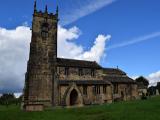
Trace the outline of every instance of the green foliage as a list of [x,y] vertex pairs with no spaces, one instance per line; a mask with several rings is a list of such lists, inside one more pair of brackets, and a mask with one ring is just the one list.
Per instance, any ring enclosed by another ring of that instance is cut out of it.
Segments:
[[16,104],[20,103],[20,99],[16,99],[14,95],[15,94],[3,94],[0,98],[0,105],[4,105],[8,107],[9,105]]
[[64,108],[49,109],[45,111],[41,112],[25,112],[20,110],[20,108],[14,105],[8,107],[0,106],[0,120],[160,120],[160,115],[159,117],[160,109],[160,97],[152,97],[154,98],[150,98],[147,100],[142,100],[126,102],[122,102],[109,104],[104,105],[90,106],[79,108],[72,108],[70,109]]

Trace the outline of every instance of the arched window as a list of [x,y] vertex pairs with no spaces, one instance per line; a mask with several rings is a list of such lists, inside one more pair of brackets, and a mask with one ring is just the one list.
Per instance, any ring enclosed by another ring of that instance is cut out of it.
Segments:
[[43,23],[42,26],[41,30],[41,34],[43,38],[47,38],[48,36],[49,27],[48,23]]

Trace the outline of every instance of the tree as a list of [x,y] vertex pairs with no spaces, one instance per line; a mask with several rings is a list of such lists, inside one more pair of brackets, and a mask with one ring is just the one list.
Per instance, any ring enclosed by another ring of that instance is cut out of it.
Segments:
[[11,93],[7,94],[3,94],[0,98],[0,104],[2,105],[6,105],[8,108],[8,105],[13,104],[15,103],[16,99],[13,93],[9,94]]
[[148,87],[149,83],[149,81],[145,78],[142,76],[141,76],[135,80],[137,81],[135,82],[139,83],[143,83],[144,86]]

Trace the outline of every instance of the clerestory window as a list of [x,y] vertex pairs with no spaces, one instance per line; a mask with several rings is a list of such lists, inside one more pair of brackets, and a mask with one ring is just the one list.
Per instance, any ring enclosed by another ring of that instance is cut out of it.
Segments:
[[68,76],[69,74],[69,68],[67,66],[65,69],[65,75]]
[[83,69],[81,67],[79,70],[79,76],[83,76]]
[[91,77],[95,77],[95,70],[93,69],[91,69]]

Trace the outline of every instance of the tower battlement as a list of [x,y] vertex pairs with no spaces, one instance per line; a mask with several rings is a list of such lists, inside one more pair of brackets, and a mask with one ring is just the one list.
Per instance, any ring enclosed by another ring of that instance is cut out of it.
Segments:
[[56,12],[54,13],[49,13],[48,11],[48,7],[46,4],[45,9],[44,13],[42,10],[37,10],[37,1],[35,0],[34,5],[34,12],[33,16],[41,17],[45,17],[46,18],[47,17],[49,19],[57,19],[58,21],[58,7],[57,5]]
[[45,17],[43,18],[47,17],[49,19],[54,19],[58,20],[58,14],[48,13],[47,13],[40,11],[36,11],[33,15],[36,17]]

